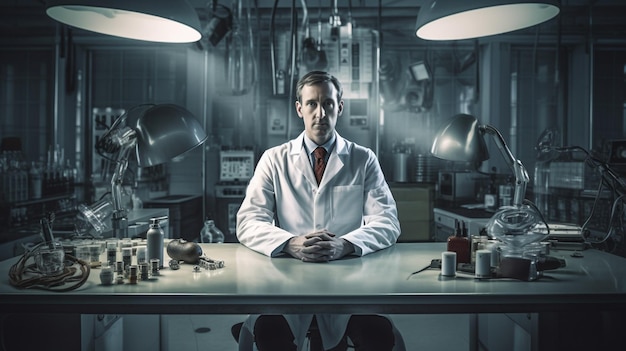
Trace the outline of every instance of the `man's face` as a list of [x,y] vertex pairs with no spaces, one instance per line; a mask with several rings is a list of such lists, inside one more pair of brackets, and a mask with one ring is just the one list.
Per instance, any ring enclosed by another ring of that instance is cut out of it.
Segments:
[[341,115],[343,108],[343,101],[337,101],[337,96],[338,92],[334,85],[330,82],[313,85],[307,85],[302,88],[301,95],[301,102],[296,100],[296,109],[299,117],[303,119],[306,136],[313,140],[316,144],[321,145],[330,139],[335,128],[338,116]]

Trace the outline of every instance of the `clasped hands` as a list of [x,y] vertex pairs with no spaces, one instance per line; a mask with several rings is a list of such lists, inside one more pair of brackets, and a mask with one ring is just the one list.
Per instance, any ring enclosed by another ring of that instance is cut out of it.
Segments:
[[304,235],[292,237],[288,242],[284,250],[288,254],[305,262],[326,262],[339,259],[354,252],[354,248],[352,244],[346,240],[341,238],[326,230],[321,230]]

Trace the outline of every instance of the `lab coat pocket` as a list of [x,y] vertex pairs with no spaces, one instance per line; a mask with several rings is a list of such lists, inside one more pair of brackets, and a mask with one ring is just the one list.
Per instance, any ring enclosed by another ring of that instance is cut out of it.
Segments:
[[360,227],[362,221],[363,211],[363,187],[360,185],[350,185],[346,186],[339,186],[333,187],[332,194],[332,204],[333,224],[334,224],[343,231],[350,231]]

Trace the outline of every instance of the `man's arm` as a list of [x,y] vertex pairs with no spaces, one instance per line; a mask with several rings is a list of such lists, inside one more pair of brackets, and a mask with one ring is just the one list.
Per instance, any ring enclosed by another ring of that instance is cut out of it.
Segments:
[[275,191],[271,175],[271,160],[266,151],[261,157],[257,165],[253,176],[249,183],[246,191],[246,195],[237,214],[237,227],[236,231],[239,242],[252,249],[268,256],[275,256],[280,255],[281,251],[288,240],[294,236],[294,235],[274,225],[275,197]]

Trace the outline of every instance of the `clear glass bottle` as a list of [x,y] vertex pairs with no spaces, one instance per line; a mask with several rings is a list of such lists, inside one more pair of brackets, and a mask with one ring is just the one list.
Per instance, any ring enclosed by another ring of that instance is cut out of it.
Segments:
[[215,226],[214,220],[207,219],[204,223],[204,226],[200,234],[200,239],[202,243],[224,243],[225,237],[223,233],[220,229]]

